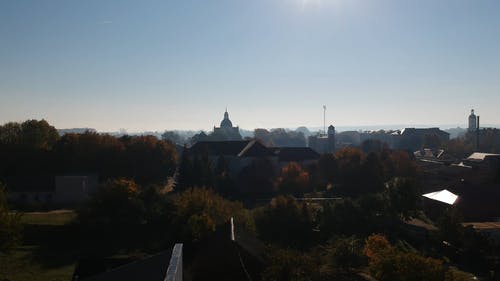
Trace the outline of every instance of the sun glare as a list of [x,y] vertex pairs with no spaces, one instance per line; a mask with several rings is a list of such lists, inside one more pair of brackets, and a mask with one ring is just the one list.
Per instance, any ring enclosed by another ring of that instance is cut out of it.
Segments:
[[299,0],[302,7],[309,6],[320,6],[323,1],[321,0]]

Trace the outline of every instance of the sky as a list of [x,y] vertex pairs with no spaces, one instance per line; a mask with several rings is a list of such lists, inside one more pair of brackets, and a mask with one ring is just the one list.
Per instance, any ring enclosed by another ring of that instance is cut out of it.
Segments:
[[90,127],[102,131],[140,131],[174,129],[210,129],[219,124],[227,107],[233,124],[246,129],[323,125],[323,105],[327,106],[326,121],[335,126],[446,124],[465,126],[470,109],[474,108],[484,124],[500,124],[500,4],[498,0],[252,0],[170,0],[146,1],[114,0],[0,0],[0,123],[43,118],[58,128]]

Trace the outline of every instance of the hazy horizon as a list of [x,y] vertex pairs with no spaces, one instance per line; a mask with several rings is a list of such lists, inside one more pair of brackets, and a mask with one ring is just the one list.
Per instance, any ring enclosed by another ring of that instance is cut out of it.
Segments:
[[233,124],[242,128],[321,127],[323,122],[323,105],[327,106],[327,123],[337,126],[383,126],[378,124],[454,124],[465,126],[470,109],[474,108],[484,124],[500,124],[497,106],[500,102],[500,30],[500,1],[442,0],[403,1],[395,0],[266,0],[244,1],[223,0],[205,1],[130,1],[126,0],[52,1],[27,0],[23,1],[1,1],[0,9],[0,123],[44,118],[58,128],[90,127],[102,131],[114,131],[124,128],[130,131],[145,131],[170,129],[209,130],[219,125],[226,106]]
[[[337,132],[352,131],[364,131],[387,130],[400,130],[406,128],[426,128],[437,127],[443,130],[455,129],[459,128],[465,130],[468,128],[465,124],[392,124],[382,124],[380,125],[370,125],[348,126],[335,126]],[[65,128],[55,127],[59,130],[84,129],[94,129],[100,133],[118,133],[122,130],[127,133],[132,134],[138,134],[150,132],[161,133],[165,131],[194,132],[204,131],[205,132],[209,132],[213,131],[213,126],[209,128],[186,129],[182,128],[164,129],[160,128],[156,128],[144,130],[132,130],[124,127],[110,130],[101,130],[87,126],[81,127],[63,127]],[[266,127],[244,128],[240,127],[239,129],[245,131],[252,131],[255,129],[265,129],[270,130],[282,128],[288,130],[295,130],[300,127],[306,127],[311,132],[323,131],[323,126],[294,126],[290,127]],[[480,126],[483,128],[500,128],[500,124],[485,124]]]

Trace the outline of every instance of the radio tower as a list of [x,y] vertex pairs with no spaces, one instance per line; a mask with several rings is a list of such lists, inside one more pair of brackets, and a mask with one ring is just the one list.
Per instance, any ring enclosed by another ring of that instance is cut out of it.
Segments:
[[326,105],[323,105],[324,115],[324,131],[323,131],[326,136]]

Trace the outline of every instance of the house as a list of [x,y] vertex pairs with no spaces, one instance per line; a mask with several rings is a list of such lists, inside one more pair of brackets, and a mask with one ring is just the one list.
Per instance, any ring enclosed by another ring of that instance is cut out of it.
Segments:
[[438,128],[404,128],[396,138],[396,142],[395,144],[396,148],[401,149],[414,151],[424,146],[429,147],[438,147],[442,143],[449,141],[449,133],[443,131]]
[[500,164],[500,154],[488,153],[479,152],[475,152],[470,155],[470,156],[463,160],[464,165],[467,165],[472,167],[481,168],[494,168],[499,166]]
[[45,205],[72,206],[80,204],[89,199],[90,194],[97,190],[98,182],[97,175],[64,175],[60,176],[44,175],[30,175],[26,176],[21,176],[7,177],[6,182],[9,191],[8,195],[10,201],[16,204],[23,205]]
[[320,134],[316,136],[310,136],[308,139],[308,147],[312,148],[314,150],[319,153],[331,153],[335,152],[336,146],[336,134],[335,127],[331,124],[328,128],[327,134]]
[[212,168],[215,168],[220,161],[227,162],[230,174],[237,175],[244,168],[250,165],[254,160],[263,158],[269,160],[275,165],[277,164],[278,158],[276,154],[257,140],[241,140],[237,141],[202,141],[198,142],[188,149],[188,154],[191,157],[207,157],[210,163]]
[[307,166],[315,163],[320,159],[320,154],[314,150],[308,147],[273,147],[269,148],[277,155],[279,165],[281,168],[285,166],[290,162],[294,162],[298,163],[303,166]]

